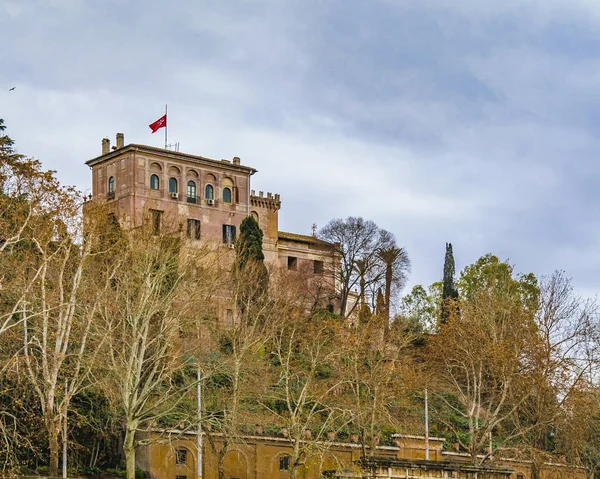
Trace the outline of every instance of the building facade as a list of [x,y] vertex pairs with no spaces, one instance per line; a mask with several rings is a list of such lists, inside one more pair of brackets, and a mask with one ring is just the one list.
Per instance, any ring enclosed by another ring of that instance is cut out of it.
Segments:
[[[444,439],[431,437],[426,442],[423,436],[395,435],[393,446],[379,446],[374,457],[359,466],[362,446],[355,441],[340,441],[335,438],[323,444],[298,472],[298,479],[317,479],[325,477],[355,479],[367,477],[386,479],[415,478],[425,479],[444,478],[471,479],[534,479],[531,465],[528,461],[505,460],[499,459],[477,466],[471,465],[469,455],[443,451]],[[290,454],[293,446],[287,437],[275,437],[257,434],[245,436],[227,452],[224,458],[224,479],[288,479],[290,472]],[[151,474],[152,479],[192,479],[196,477],[197,465],[196,435],[192,433],[179,434],[175,431],[170,441],[153,441],[139,450],[138,466]],[[541,469],[539,479],[586,479],[586,468],[559,464],[545,464]],[[204,440],[202,467],[202,479],[218,479],[217,457]]]
[[263,250],[266,262],[285,270],[302,272],[313,277],[320,290],[322,305],[332,310],[338,309],[335,279],[336,257],[331,244],[320,240],[315,235],[303,235],[279,231],[280,195],[251,190],[251,178],[258,170],[241,164],[240,158],[236,157],[231,160],[217,160],[139,144],[125,144],[124,135],[120,132],[116,137],[116,144],[112,149],[108,138],[103,139],[101,155],[86,162],[92,173],[92,201],[107,201],[115,217],[125,229],[136,228],[149,221],[157,233],[185,234],[190,241],[208,241],[233,250],[242,220],[248,216],[254,216],[263,232]]

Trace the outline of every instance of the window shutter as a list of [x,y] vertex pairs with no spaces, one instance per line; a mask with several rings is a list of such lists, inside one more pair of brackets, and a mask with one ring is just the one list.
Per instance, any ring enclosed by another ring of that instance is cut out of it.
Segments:
[[227,243],[227,225],[223,225],[223,243]]
[[235,226],[231,226],[231,230],[232,234],[231,233],[232,242],[235,242],[236,240],[236,228]]

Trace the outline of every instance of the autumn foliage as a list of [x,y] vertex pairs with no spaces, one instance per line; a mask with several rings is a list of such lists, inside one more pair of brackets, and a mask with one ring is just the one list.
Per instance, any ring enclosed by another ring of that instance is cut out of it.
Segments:
[[[290,477],[299,477],[309,461],[322,456],[332,441],[356,441],[364,458],[376,455],[378,446],[393,444],[392,433],[424,434],[423,401],[426,388],[430,398],[430,433],[447,438],[446,447],[467,455],[473,463],[487,463],[502,455],[531,460],[534,469],[545,461],[573,462],[597,469],[600,459],[597,341],[599,325],[595,303],[576,296],[564,272],[538,279],[532,274],[517,274],[511,264],[487,254],[465,268],[455,282],[452,249],[448,247],[443,282],[416,288],[400,302],[395,301],[411,268],[407,253],[390,233],[361,218],[334,220],[320,232],[321,237],[331,241],[339,270],[331,273],[339,283],[337,314],[323,305],[323,291],[312,270],[289,273],[264,262],[261,231],[253,217],[244,220],[235,253],[208,242],[190,247],[181,233],[158,234],[149,226],[126,232],[104,203],[83,201],[80,192],[64,186],[37,161],[16,154],[0,120],[0,336],[0,461],[4,469],[46,471],[56,477],[61,466],[60,447],[67,439],[72,469],[125,467],[128,479],[135,478],[135,455],[141,444],[201,428],[219,461],[219,478],[224,478],[222,457],[252,434],[272,434],[285,439],[291,448]],[[203,409],[199,422],[195,394],[199,382],[203,391]]]

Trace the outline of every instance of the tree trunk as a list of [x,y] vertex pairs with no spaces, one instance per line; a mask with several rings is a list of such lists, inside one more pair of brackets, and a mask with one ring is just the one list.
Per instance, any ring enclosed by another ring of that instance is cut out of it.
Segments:
[[126,462],[126,479],[135,479],[135,446],[134,442],[135,438],[135,428],[131,429],[128,427],[126,430],[125,438],[123,446]]
[[360,429],[361,435],[361,452],[362,456],[361,459],[363,459],[363,460],[367,458],[366,445],[366,434],[365,427],[361,427]]
[[361,306],[365,304],[366,303],[365,292],[366,286],[366,282],[363,274],[361,274],[360,281],[360,296]]
[[297,469],[299,466],[298,462],[300,458],[300,440],[295,437],[293,444],[293,450],[291,460],[290,475],[290,479],[297,479]]
[[[378,388],[376,387],[374,388],[373,401],[371,411],[371,415],[369,427],[369,437],[370,457],[373,458],[376,452],[376,448],[378,444],[378,438],[375,437],[375,429],[376,411],[378,407]],[[375,475],[375,469],[374,472]]]
[[48,429],[49,453],[50,453],[49,472],[49,477],[58,477],[59,452],[59,443],[58,434],[57,421],[50,421]]
[[386,267],[385,280],[385,295],[384,299],[385,303],[385,319],[387,320],[386,327],[387,329],[389,326],[390,312],[391,290],[393,276],[393,272],[392,265],[388,264]]
[[343,318],[347,317],[346,316],[346,304],[348,300],[348,295],[344,292],[346,291],[342,291],[340,299],[340,316]]
[[470,450],[471,456],[471,461],[473,465],[477,465],[478,463],[478,455],[477,448],[473,445],[471,443],[470,447],[471,451]]

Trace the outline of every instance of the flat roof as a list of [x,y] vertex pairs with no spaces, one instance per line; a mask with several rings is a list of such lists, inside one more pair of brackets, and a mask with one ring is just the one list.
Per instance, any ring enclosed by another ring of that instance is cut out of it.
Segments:
[[141,151],[146,153],[155,154],[169,159],[186,161],[197,164],[206,166],[219,167],[231,170],[237,170],[252,175],[258,171],[252,167],[241,165],[237,165],[228,160],[226,161],[216,160],[196,155],[189,154],[141,144],[129,144],[123,147],[112,151],[89,160],[84,163],[90,167],[110,160],[126,152],[133,151]]

